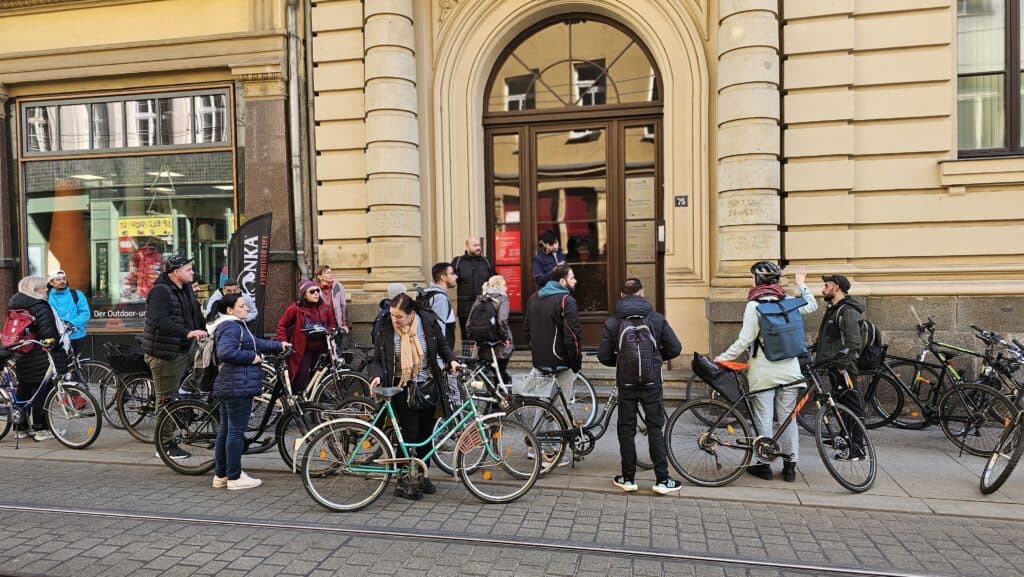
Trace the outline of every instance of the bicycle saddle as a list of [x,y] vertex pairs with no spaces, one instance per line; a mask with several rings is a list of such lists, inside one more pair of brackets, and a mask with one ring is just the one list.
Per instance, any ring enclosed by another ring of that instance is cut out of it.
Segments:
[[374,347],[373,345],[356,343],[354,346],[355,349],[362,351],[368,352],[373,351]]
[[374,389],[374,394],[382,397],[389,398],[396,396],[404,390],[402,387],[378,387]]
[[749,365],[745,363],[733,361],[716,361],[716,364],[728,370],[737,372],[742,371],[747,369]]

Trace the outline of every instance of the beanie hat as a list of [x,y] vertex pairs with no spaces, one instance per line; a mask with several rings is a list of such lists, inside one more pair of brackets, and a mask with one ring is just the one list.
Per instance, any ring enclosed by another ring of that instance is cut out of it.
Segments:
[[308,289],[317,287],[316,283],[311,280],[307,279],[301,279],[298,288],[299,296],[301,297],[305,294]]
[[406,286],[401,283],[390,283],[387,288],[387,292],[389,300],[394,298],[400,294],[406,292]]

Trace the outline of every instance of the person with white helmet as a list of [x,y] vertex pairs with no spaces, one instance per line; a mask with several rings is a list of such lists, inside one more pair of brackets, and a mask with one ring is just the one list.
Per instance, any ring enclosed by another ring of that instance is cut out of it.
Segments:
[[[798,356],[771,360],[766,349],[766,341],[761,334],[761,313],[758,308],[765,303],[778,303],[787,297],[780,283],[782,271],[776,263],[769,261],[759,261],[751,267],[752,287],[748,292],[742,327],[737,339],[728,349],[717,357],[716,361],[732,361],[750,349],[749,367],[747,373],[749,389],[752,394],[750,398],[753,421],[759,435],[768,436],[773,435],[773,421],[776,414],[782,419],[792,411],[806,383],[790,387],[776,388],[781,385],[803,379]],[[798,453],[798,430],[794,419],[784,432],[780,440],[780,451],[791,456],[784,460],[783,479],[788,482],[795,482]],[[799,308],[800,315],[809,315],[817,309],[817,301],[805,283],[807,270],[801,266],[794,275],[800,294],[805,304]],[[749,473],[766,480],[772,480],[773,474],[770,465],[764,461],[747,469]],[[802,330],[798,338],[804,338]]]

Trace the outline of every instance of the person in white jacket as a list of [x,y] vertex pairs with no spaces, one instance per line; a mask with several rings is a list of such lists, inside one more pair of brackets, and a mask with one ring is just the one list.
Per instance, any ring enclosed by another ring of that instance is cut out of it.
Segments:
[[[805,383],[789,387],[774,388],[803,378],[798,357],[774,361],[768,360],[764,353],[751,355],[748,362],[747,378],[751,394],[750,399],[753,420],[759,435],[771,437],[773,433],[773,421],[776,414],[781,421],[793,410]],[[749,291],[741,330],[735,342],[714,360],[732,361],[748,350],[760,338],[760,314],[757,310],[758,304],[784,299],[786,294],[780,285],[781,270],[774,262],[760,261],[750,268],[754,285]],[[795,482],[798,456],[798,429],[794,419],[780,437],[780,451],[792,456],[783,463],[783,479],[788,482]],[[813,294],[805,283],[807,270],[801,266],[794,275],[801,296],[808,303],[799,309],[802,315],[812,314],[818,306]],[[769,463],[760,462],[748,468],[749,473],[766,480],[772,480],[773,476]]]

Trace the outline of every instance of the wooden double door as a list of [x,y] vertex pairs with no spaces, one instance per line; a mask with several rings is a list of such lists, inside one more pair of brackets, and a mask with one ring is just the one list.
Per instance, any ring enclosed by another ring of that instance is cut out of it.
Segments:
[[522,318],[528,299],[538,289],[532,275],[532,263],[539,250],[538,237],[546,231],[553,231],[578,281],[574,294],[581,312],[585,347],[597,347],[602,324],[614,308],[622,283],[628,276],[642,279],[647,299],[660,310],[663,297],[663,249],[665,232],[662,217],[661,121],[659,115],[566,121],[523,122],[486,126],[487,190],[487,213],[489,248],[499,274],[506,276],[512,308],[511,319],[517,342],[522,343]]

